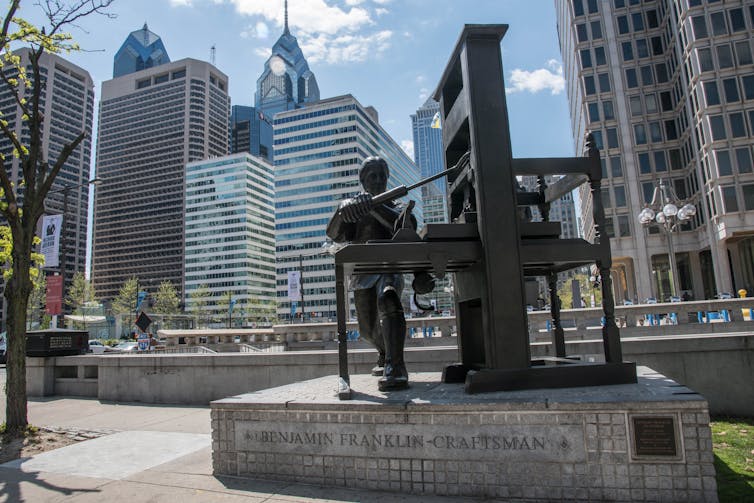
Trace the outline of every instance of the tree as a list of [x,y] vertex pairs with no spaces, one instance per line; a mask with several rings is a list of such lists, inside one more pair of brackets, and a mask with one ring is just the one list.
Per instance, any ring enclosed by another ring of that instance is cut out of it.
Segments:
[[156,294],[153,309],[155,313],[166,315],[179,313],[180,299],[177,290],[171,281],[165,280],[160,285]]
[[86,312],[85,308],[87,303],[97,301],[95,289],[91,281],[87,280],[82,272],[77,271],[74,275],[65,300],[66,305],[70,306],[74,313],[78,312],[84,316],[84,326],[86,326]]
[[188,296],[190,312],[197,319],[197,328],[199,328],[200,322],[206,320],[208,316],[207,310],[206,309],[208,304],[207,299],[210,295],[208,285],[202,284],[192,291]]
[[34,276],[32,272],[32,279],[34,287],[30,295],[27,310],[27,323],[30,330],[35,326],[42,326],[44,321],[49,318],[45,311],[46,289],[45,274],[41,267]]
[[573,280],[577,280],[580,286],[581,296],[585,299],[586,307],[590,307],[590,298],[593,292],[595,296],[595,305],[600,307],[602,300],[602,295],[601,288],[599,283],[594,284],[589,281],[589,277],[585,274],[575,274],[572,278],[568,278],[562,285],[558,291],[561,303],[563,309],[571,309],[573,300],[572,289],[571,284]]
[[[2,51],[0,58],[0,94],[9,97],[16,106],[17,115],[14,119],[21,122],[25,131],[20,139],[6,117],[0,117],[0,133],[3,140],[13,148],[13,160],[0,155],[0,214],[9,226],[12,236],[10,269],[4,292],[7,303],[8,350],[6,393],[7,398],[6,429],[11,436],[19,435],[28,426],[25,363],[26,341],[25,334],[27,307],[33,284],[30,274],[37,222],[44,212],[44,203],[55,179],[68,158],[84,139],[84,130],[57,152],[45,152],[43,145],[44,104],[41,99],[44,80],[40,67],[40,60],[45,52],[54,53],[74,51],[80,49],[63,30],[76,25],[85,17],[94,14],[110,15],[104,11],[114,0],[38,0],[31,5],[41,10],[44,20],[41,26],[37,26],[17,16],[22,0],[10,0],[0,28]],[[24,62],[13,50],[21,46],[29,46],[28,61]],[[18,188],[23,188],[23,197],[19,198]]]
[[112,312],[115,314],[126,314],[135,313],[137,304],[137,299],[138,281],[136,277],[128,278],[121,287],[117,296],[113,299],[112,306]]

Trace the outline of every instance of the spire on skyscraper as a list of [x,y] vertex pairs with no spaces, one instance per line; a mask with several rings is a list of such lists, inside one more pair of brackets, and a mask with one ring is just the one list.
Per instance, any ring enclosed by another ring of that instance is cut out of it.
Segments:
[[156,34],[150,31],[146,21],[141,29],[131,32],[114,57],[113,78],[118,77],[141,70],[171,62],[161,38]]
[[288,0],[284,0],[284,17],[285,21],[284,30],[284,34],[285,34],[289,35],[290,33],[288,23]]

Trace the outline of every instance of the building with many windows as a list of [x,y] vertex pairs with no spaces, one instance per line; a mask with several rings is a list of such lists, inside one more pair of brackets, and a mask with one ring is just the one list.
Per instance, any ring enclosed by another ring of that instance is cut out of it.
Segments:
[[[57,176],[45,202],[45,208],[48,214],[62,214],[65,208],[64,228],[61,233],[60,264],[65,267],[65,283],[68,287],[74,272],[84,272],[86,264],[87,216],[89,201],[89,189],[92,127],[94,102],[93,82],[89,72],[56,55],[44,52],[40,61],[40,75],[44,84],[40,102],[43,121],[42,155],[51,165],[55,163],[64,146],[74,141],[79,134],[85,133],[84,139],[71,154]],[[13,96],[8,93],[0,93],[0,111],[10,130],[14,131],[23,144],[29,145],[29,132],[21,119],[22,113]],[[3,138],[0,142],[0,150],[7,164],[6,168],[13,183],[19,188],[23,176],[19,159],[13,155],[13,145]],[[30,49],[23,48],[14,52],[32,75],[29,60]]]
[[[754,291],[754,171],[752,165],[754,126],[754,60],[751,53],[754,30],[754,6],[745,1],[661,0],[653,1],[625,0],[556,0],[557,21],[576,149],[581,152],[586,131],[593,131],[602,153],[604,183],[602,190],[613,254],[613,282],[617,299],[640,300],[650,297],[668,299],[671,284],[667,236],[656,225],[644,229],[636,216],[651,200],[655,188],[662,179],[673,188],[678,198],[697,207],[696,214],[673,234],[680,290],[699,300],[743,288]],[[587,238],[592,238],[590,198],[583,192],[581,215]]]
[[140,283],[156,289],[161,281],[169,280],[181,290],[183,283],[185,165],[189,162],[228,155],[228,119],[230,111],[227,77],[211,64],[193,59],[182,60],[128,74],[102,83],[97,150],[97,175],[105,181],[98,189],[95,200],[93,245],[93,280],[98,293],[104,300],[115,297],[125,280],[135,276]]
[[[303,305],[295,306],[297,317],[304,313],[306,318],[325,319],[335,317],[335,282],[333,258],[323,251],[327,223],[342,200],[351,197],[361,191],[358,175],[359,167],[365,158],[376,155],[386,159],[390,170],[389,188],[415,183],[419,178],[419,171],[402,149],[379,125],[377,114],[373,107],[363,107],[351,94],[310,103],[304,108],[278,113],[274,120],[275,176],[275,226],[276,230],[278,315],[281,320],[290,319],[293,311],[287,289],[288,270],[297,270],[302,273]],[[421,202],[417,201],[414,213],[421,224],[422,221]],[[409,194],[415,199],[420,195]]]
[[235,105],[231,107],[230,126],[230,153],[236,153],[247,152],[272,162],[272,119],[254,107]]
[[229,308],[237,324],[272,321],[275,315],[276,287],[275,267],[274,184],[272,166],[265,160],[245,152],[186,164],[185,217],[184,303],[190,313],[198,306],[212,315],[218,315],[224,321]]
[[[424,104],[411,116],[415,162],[420,171],[422,179],[438,173],[444,168],[443,156],[442,133],[439,123],[439,103],[429,97]],[[422,191],[424,208],[425,223],[448,222],[448,215],[446,187],[447,183],[446,179],[439,179],[424,187]]]

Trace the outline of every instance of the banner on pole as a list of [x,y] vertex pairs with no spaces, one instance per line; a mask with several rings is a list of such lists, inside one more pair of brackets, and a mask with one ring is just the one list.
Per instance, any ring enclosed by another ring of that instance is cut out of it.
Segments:
[[300,275],[300,271],[292,270],[288,272],[288,297],[290,301],[301,301]]
[[40,252],[44,255],[45,261],[44,268],[55,268],[59,267],[59,252],[60,238],[63,221],[63,214],[58,215],[47,215],[43,217],[42,226],[42,238],[40,246]]
[[51,276],[46,277],[46,314],[53,316],[62,314],[63,277],[62,275],[56,276]]

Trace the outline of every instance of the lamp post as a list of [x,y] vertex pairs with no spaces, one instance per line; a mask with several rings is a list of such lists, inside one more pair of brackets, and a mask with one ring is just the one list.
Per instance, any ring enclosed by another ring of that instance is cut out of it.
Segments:
[[685,203],[679,199],[670,185],[666,183],[664,179],[660,179],[659,184],[655,187],[652,200],[638,215],[639,222],[645,227],[656,225],[664,230],[667,240],[668,251],[672,280],[672,296],[678,296],[680,291],[678,274],[673,239],[673,234],[681,224],[691,219],[696,213],[696,207],[689,203]]

